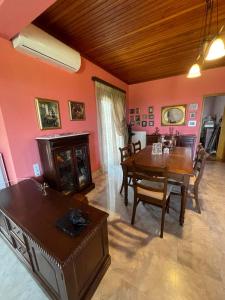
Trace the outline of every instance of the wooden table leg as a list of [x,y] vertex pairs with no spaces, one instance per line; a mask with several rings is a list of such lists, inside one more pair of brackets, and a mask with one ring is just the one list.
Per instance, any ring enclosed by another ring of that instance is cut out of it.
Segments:
[[124,191],[124,203],[127,207],[128,203],[128,178],[127,173],[128,175],[128,170],[126,166],[123,166],[123,175]]
[[185,178],[184,179],[183,184],[181,188],[181,194],[182,194],[181,198],[181,202],[180,219],[180,224],[182,227],[184,223],[185,213],[187,198],[189,183],[189,179],[190,179],[188,175],[187,175],[183,177]]

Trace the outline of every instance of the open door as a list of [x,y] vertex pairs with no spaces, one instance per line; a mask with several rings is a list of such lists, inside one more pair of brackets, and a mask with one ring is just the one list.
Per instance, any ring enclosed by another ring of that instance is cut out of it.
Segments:
[[219,140],[217,151],[216,153],[217,159],[225,161],[225,109],[224,107],[224,112],[223,114],[221,126],[221,130]]

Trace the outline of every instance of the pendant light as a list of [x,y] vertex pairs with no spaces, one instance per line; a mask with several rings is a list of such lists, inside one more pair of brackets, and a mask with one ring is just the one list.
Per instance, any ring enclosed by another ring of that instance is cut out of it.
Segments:
[[211,30],[211,26],[213,14],[213,10],[214,0],[206,0],[205,12],[204,21],[204,26],[202,26],[201,36],[200,43],[199,52],[199,56],[203,58],[200,65],[197,61],[198,59],[196,61],[192,66],[189,71],[187,78],[195,78],[201,76],[201,66],[203,65],[204,61],[204,60],[209,61],[215,60],[225,56],[225,47],[224,42],[220,35],[223,29],[223,27],[222,27],[219,32],[218,27],[218,0],[216,0],[216,27],[217,25],[216,33],[213,39],[211,38],[213,37],[210,31]]
[[[212,1],[214,0],[205,0],[205,9],[204,16],[202,20],[200,36],[199,47],[198,52],[199,54],[195,62],[191,67],[189,70],[187,77],[188,78],[196,78],[201,76],[201,65],[204,62],[204,55],[203,57],[204,49],[204,45],[206,41],[206,37],[208,33],[212,17]],[[200,58],[201,60],[201,64],[200,63]]]
[[201,72],[200,65],[197,63],[196,63],[192,65],[188,73],[187,78],[196,78],[201,76]]
[[223,40],[219,37],[216,37],[210,44],[207,55],[206,56],[205,60],[208,61],[215,60],[221,58],[225,56],[225,48]]
[[223,57],[224,55],[225,57],[225,48],[224,43],[221,37],[220,38],[220,33],[223,29],[223,26],[220,31],[219,33],[218,28],[218,0],[216,2],[217,7],[216,10],[216,35],[209,45],[207,50],[205,60],[208,61],[215,60]]

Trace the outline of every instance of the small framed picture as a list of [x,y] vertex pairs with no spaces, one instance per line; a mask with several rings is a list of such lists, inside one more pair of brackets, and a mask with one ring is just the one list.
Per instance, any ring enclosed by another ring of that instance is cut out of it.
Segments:
[[135,111],[136,114],[140,114],[140,108],[136,108]]
[[85,103],[81,102],[69,101],[69,106],[70,120],[74,121],[78,121],[85,120]]
[[142,121],[142,127],[146,127],[147,125],[147,121]]
[[139,126],[140,126],[141,122],[140,124],[140,121],[136,121],[136,125]]
[[130,114],[135,114],[135,109],[131,109],[129,110]]
[[135,117],[136,116],[132,115],[130,117],[130,122],[131,122],[135,121]]
[[151,107],[148,107],[148,113],[151,113],[149,114],[153,113],[153,106],[149,106]]
[[188,127],[196,127],[197,121],[195,120],[189,120],[188,123]]
[[196,117],[196,112],[191,112],[190,115],[190,119],[195,119]]
[[42,130],[46,130],[53,129],[61,128],[61,124],[59,108],[59,102],[55,100],[44,99],[40,98],[36,98],[35,101],[37,115],[40,129]]
[[143,116],[142,114],[142,119],[147,119],[147,115],[145,113]]
[[133,122],[132,120],[130,123],[131,126],[134,126],[135,124],[134,120]]
[[140,115],[135,115],[135,120],[136,122],[140,122]]
[[150,119],[154,119],[154,114],[149,114],[148,118]]
[[162,153],[162,143],[153,143],[152,146],[152,154],[157,155],[161,155]]
[[192,111],[197,111],[198,107],[198,103],[193,103],[189,105],[189,110]]
[[149,121],[149,126],[154,126],[154,121]]

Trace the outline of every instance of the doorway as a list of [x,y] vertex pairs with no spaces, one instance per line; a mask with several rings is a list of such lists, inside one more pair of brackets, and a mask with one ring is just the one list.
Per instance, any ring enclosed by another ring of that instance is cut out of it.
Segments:
[[225,136],[225,94],[222,95],[215,95],[205,96],[203,102],[203,107],[202,120],[200,140],[203,146],[210,155],[211,159],[218,159],[225,160],[225,139],[222,137]]

